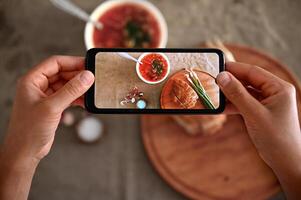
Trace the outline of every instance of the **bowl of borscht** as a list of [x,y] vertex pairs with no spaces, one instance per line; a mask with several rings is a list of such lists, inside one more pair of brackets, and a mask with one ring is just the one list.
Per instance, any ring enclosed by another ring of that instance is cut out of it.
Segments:
[[91,14],[91,19],[101,22],[104,26],[100,30],[94,27],[92,23],[87,23],[85,29],[85,44],[87,49],[96,48],[162,48],[166,47],[168,32],[166,22],[161,12],[150,2],[143,0],[107,0],[99,5]]
[[170,63],[166,55],[162,53],[145,53],[141,54],[136,65],[136,72],[139,78],[144,82],[148,84],[157,84],[162,82],[166,79],[170,72]]

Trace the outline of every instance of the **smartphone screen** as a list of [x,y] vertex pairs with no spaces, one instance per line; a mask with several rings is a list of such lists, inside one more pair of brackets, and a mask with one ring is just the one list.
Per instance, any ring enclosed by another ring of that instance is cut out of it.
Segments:
[[91,58],[88,54],[87,58],[94,62],[87,62],[87,68],[93,71],[95,75],[95,83],[92,89],[93,96],[85,97],[91,99],[90,101],[93,105],[93,111],[111,111],[115,110],[123,112],[145,113],[151,112],[171,113],[175,112],[182,113],[196,112],[197,113],[216,113],[220,111],[224,103],[220,89],[215,81],[216,76],[223,70],[223,57],[221,51],[207,50],[166,50],[159,49],[153,50],[122,50],[106,51],[95,49]]

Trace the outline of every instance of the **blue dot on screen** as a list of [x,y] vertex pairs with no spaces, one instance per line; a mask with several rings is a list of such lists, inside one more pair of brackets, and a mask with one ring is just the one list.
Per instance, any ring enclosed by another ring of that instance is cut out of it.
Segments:
[[139,100],[136,105],[137,105],[137,108],[141,109],[145,109],[146,107],[146,102],[143,100]]

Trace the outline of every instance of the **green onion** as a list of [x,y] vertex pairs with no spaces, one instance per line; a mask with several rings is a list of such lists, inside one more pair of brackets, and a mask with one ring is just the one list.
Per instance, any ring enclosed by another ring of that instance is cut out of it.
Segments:
[[187,78],[195,92],[196,92],[201,99],[206,108],[211,109],[215,109],[215,108],[211,100],[211,99],[200,82],[196,74],[196,73],[191,70],[185,69],[189,72],[189,76],[188,74]]
[[142,25],[139,24],[133,21],[128,21],[125,27],[125,33],[124,31],[126,41],[125,42],[127,47],[141,48],[142,47],[149,47],[149,46],[151,42],[151,37],[149,33],[147,31],[143,30]]

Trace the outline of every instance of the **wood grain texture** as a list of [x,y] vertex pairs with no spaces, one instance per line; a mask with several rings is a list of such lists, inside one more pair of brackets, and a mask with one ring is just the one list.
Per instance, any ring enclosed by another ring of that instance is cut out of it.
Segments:
[[[185,70],[181,70],[169,78],[163,87],[161,94],[160,100],[161,108],[164,109],[184,109],[184,107],[176,101],[175,102],[175,97],[173,89],[174,80],[179,79],[184,81],[188,84],[190,85],[186,77],[187,73],[188,74]],[[219,107],[219,88],[217,84],[215,82],[215,78],[209,74],[205,72],[198,70],[194,70],[207,93],[211,99],[215,107]],[[192,109],[204,109],[205,107],[199,99],[196,104]]]
[[[246,131],[242,118],[238,115],[228,116],[227,121],[222,130],[212,136],[200,136],[192,137],[185,133],[174,121],[170,116],[149,115],[141,117],[142,127],[142,136],[145,148],[151,162],[162,178],[176,190],[191,199],[214,200],[247,199],[267,199],[281,190],[279,184],[270,168],[261,160]],[[232,45],[226,45],[234,54],[237,61],[257,65],[294,84],[297,90],[298,106],[300,116],[300,95],[301,91],[299,82],[287,69],[284,65],[267,55],[247,47]]]

